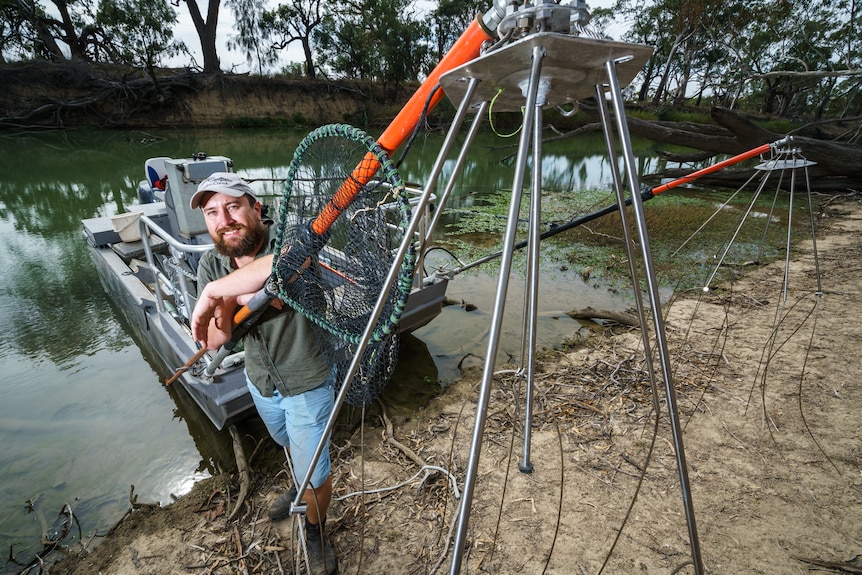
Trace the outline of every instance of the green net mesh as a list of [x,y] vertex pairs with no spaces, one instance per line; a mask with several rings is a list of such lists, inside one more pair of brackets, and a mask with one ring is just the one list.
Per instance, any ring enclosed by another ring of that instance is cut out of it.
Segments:
[[[343,383],[350,364],[357,352],[389,273],[396,262],[396,253],[410,220],[410,208],[400,176],[382,148],[362,130],[336,123],[316,129],[300,143],[291,162],[279,211],[274,270],[278,297],[312,321],[323,353],[336,368],[339,381]],[[374,400],[390,379],[398,359],[398,324],[412,286],[416,255],[410,249],[400,266],[395,283],[386,295],[384,310],[373,326],[368,346],[351,381],[346,401],[352,405],[363,406]]]

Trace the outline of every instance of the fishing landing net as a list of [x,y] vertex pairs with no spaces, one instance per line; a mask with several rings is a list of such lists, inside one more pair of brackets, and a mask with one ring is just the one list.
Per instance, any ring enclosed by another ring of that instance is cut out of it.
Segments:
[[[324,357],[335,367],[339,382],[343,382],[380,296],[411,217],[410,207],[398,172],[382,148],[363,131],[343,124],[332,124],[315,129],[299,144],[290,165],[280,206],[273,269],[277,296],[312,321]],[[397,279],[386,296],[385,306],[374,326],[369,343],[350,385],[345,401],[361,408],[374,400],[390,380],[397,362],[399,341],[397,327],[411,289],[416,258],[412,247],[401,264]]]

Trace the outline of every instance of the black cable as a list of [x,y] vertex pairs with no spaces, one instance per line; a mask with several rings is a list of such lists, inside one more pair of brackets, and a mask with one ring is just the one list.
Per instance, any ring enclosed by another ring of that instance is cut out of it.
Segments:
[[399,158],[395,163],[395,168],[398,169],[406,156],[414,141],[420,126],[425,119],[432,99],[437,92],[443,87],[438,83],[430,92],[426,100],[421,113],[408,140],[401,153]]

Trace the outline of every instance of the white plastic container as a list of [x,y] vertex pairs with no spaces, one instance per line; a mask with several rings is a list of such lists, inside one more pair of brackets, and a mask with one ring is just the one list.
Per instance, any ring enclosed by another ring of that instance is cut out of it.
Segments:
[[133,242],[141,240],[139,224],[139,220],[143,212],[128,212],[111,216],[111,221],[113,230],[118,233],[123,242]]

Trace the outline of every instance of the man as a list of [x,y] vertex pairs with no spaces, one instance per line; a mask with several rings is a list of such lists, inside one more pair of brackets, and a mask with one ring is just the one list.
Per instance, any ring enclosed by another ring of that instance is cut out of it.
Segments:
[[[306,475],[334,404],[334,375],[322,356],[309,321],[279,300],[275,300],[244,337],[246,376],[249,390],[258,411],[270,434],[288,453],[296,477],[301,479]],[[198,300],[192,318],[193,337],[208,349],[216,349],[231,339],[232,319],[237,307],[244,304],[263,285],[271,270],[272,252],[275,240],[275,226],[262,218],[261,206],[248,183],[234,173],[218,172],[203,180],[189,202],[192,209],[201,208],[208,231],[216,247],[202,256],[198,268]],[[302,498],[306,505],[306,533],[309,555],[309,574],[328,575],[336,571],[336,556],[324,532],[324,522],[332,491],[328,444],[318,461],[309,486]],[[278,497],[268,512],[273,521],[290,516],[290,506],[296,491]],[[241,274],[232,273],[246,267]]]

